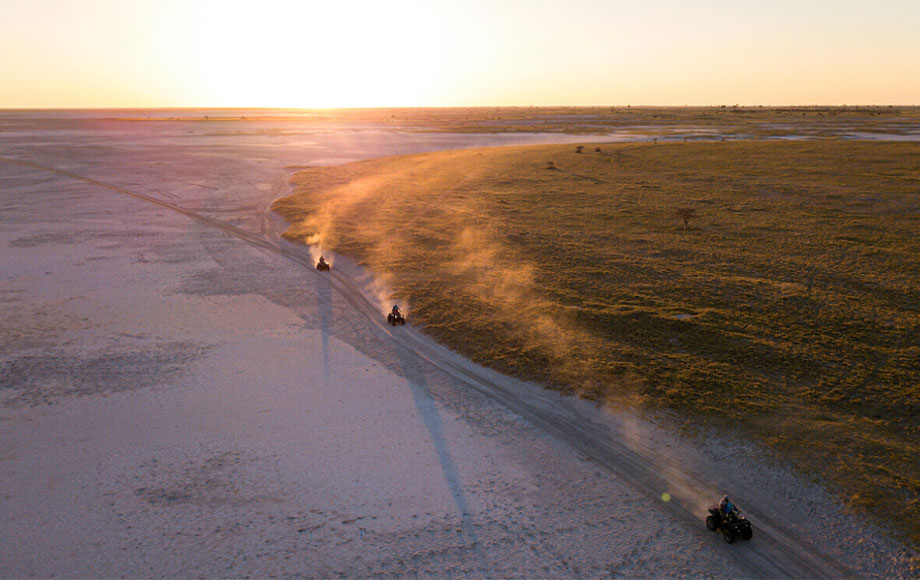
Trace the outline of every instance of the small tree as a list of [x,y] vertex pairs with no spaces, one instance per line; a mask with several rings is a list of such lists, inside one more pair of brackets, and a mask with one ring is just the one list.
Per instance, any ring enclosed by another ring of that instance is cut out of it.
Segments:
[[584,148],[584,146],[583,145],[579,145],[577,146],[576,147],[576,153],[582,153]]
[[685,231],[688,227],[689,220],[694,217],[696,217],[696,209],[689,207],[683,207],[676,210],[677,215],[683,219],[684,225]]

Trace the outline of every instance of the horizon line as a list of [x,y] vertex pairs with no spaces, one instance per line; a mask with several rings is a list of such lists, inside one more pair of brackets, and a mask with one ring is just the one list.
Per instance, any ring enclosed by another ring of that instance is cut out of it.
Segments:
[[617,109],[638,108],[650,109],[655,108],[685,109],[696,108],[764,108],[777,109],[808,108],[812,109],[825,108],[847,109],[852,108],[893,108],[898,107],[911,108],[920,107],[920,104],[911,103],[891,104],[866,104],[862,103],[830,104],[735,104],[600,104],[582,105],[564,104],[542,105],[523,104],[511,105],[418,105],[323,107],[308,106],[304,107],[284,106],[230,106],[192,105],[170,106],[94,106],[10,107],[0,106],[0,111],[74,111],[121,110],[125,111],[138,110],[199,110],[203,109],[218,110],[267,110],[290,111],[349,111],[374,110],[465,109],[518,109],[522,108],[539,109],[570,108],[588,109],[609,108]]

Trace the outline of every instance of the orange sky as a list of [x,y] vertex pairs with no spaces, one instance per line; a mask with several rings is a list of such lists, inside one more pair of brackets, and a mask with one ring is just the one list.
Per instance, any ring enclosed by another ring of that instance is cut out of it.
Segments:
[[167,107],[171,106],[300,107],[530,105],[897,104],[920,104],[920,34],[920,3],[915,0],[648,0],[641,2],[586,0],[463,0],[358,1],[262,0],[255,2],[203,0],[0,0],[0,107]]

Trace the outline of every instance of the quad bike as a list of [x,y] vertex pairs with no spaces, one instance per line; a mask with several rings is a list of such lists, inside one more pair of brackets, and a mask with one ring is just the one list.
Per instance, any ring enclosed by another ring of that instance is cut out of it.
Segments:
[[323,260],[321,260],[316,264],[316,269],[319,271],[330,271],[331,267],[329,263]]
[[387,315],[387,323],[393,326],[398,325],[405,325],[405,318],[401,312],[392,312]]
[[738,536],[747,541],[752,538],[752,527],[749,520],[736,511],[724,515],[718,505],[709,509],[710,515],[706,517],[706,526],[711,531],[722,530],[723,537],[727,543],[733,543]]

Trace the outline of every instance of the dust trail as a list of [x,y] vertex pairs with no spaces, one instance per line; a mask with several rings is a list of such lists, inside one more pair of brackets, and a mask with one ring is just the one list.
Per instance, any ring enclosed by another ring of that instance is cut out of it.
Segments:
[[706,514],[708,509],[722,494],[717,486],[696,476],[689,476],[687,465],[689,458],[683,455],[677,456],[675,450],[650,445],[651,434],[649,425],[630,412],[616,415],[620,422],[618,430],[619,442],[623,447],[640,456],[655,457],[654,468],[659,476],[658,485],[649,491],[667,503],[673,501],[692,514]]
[[591,362],[602,347],[594,337],[578,327],[571,312],[542,294],[535,262],[512,252],[510,246],[502,241],[503,232],[493,222],[481,196],[463,190],[477,173],[476,166],[452,173],[446,181],[451,186],[444,190],[443,169],[436,160],[418,159],[408,167],[365,175],[349,171],[332,177],[333,182],[323,181],[325,174],[306,173],[292,179],[296,196],[280,200],[273,207],[293,223],[286,238],[353,255],[377,275],[371,290],[383,314],[396,302],[406,313],[408,297],[419,285],[442,295],[435,300],[455,300],[459,316],[468,316],[462,310],[467,305],[480,312],[486,311],[500,331],[496,343],[513,342],[534,358],[546,361],[547,381],[583,393],[598,391],[596,383],[587,381]]
[[454,259],[445,265],[448,274],[459,281],[473,295],[491,305],[503,318],[509,333],[525,345],[525,349],[539,351],[550,361],[551,378],[562,383],[567,383],[577,392],[584,392],[578,382],[590,374],[591,351],[597,347],[590,336],[579,330],[568,312],[551,299],[541,295],[536,267],[524,257],[516,255],[501,241],[501,233],[490,226],[470,226],[463,229],[455,240],[453,250]]
[[389,281],[393,277],[385,274],[373,278],[368,288],[368,290],[375,300],[382,314],[385,315],[391,311],[392,306],[397,305],[404,316],[408,317],[410,310],[410,304],[408,298],[398,299]]
[[307,247],[313,263],[317,264],[321,256],[332,268],[334,264],[335,257],[333,253],[327,250],[324,251],[324,247],[322,241],[322,235],[318,233],[307,238],[306,241]]

